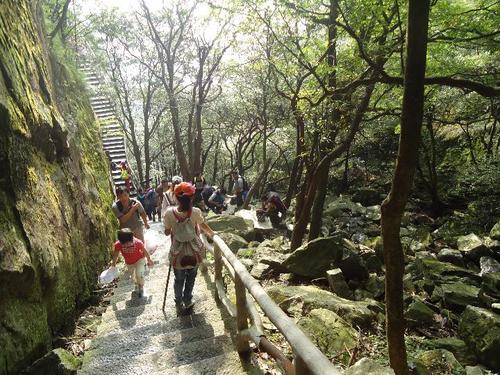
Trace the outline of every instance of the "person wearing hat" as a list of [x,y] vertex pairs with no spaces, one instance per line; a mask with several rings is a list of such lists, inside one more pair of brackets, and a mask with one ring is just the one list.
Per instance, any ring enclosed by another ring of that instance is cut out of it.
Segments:
[[174,290],[176,307],[180,308],[189,309],[194,305],[192,292],[194,287],[198,267],[201,262],[204,255],[204,248],[203,243],[200,237],[200,230],[204,232],[209,239],[213,238],[214,234],[213,230],[205,223],[204,218],[200,209],[192,206],[195,192],[195,188],[191,183],[181,182],[174,189],[175,196],[178,202],[177,206],[169,207],[166,211],[164,218],[165,234],[172,236],[172,244],[170,250],[169,257],[171,265],[174,271]]

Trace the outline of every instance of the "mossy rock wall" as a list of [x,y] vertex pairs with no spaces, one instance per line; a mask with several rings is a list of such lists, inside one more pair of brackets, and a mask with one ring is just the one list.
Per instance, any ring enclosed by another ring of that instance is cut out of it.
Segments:
[[109,250],[114,232],[114,222],[109,209],[112,201],[108,165],[102,150],[98,127],[85,94],[86,89],[76,71],[55,58],[47,47],[41,13],[39,0],[1,0],[0,5],[0,352],[0,374],[15,373],[50,350],[54,335],[72,321],[78,308],[88,299],[97,281],[97,277],[109,259]]

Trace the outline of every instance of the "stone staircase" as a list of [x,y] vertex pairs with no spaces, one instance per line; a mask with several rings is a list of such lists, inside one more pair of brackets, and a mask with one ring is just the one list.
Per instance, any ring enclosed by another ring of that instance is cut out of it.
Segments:
[[149,230],[159,236],[163,245],[152,255],[155,265],[146,277],[145,286],[145,296],[141,298],[132,295],[134,285],[131,279],[125,274],[121,277],[113,294],[109,300],[109,306],[104,314],[95,339],[91,343],[90,350],[85,353],[83,366],[79,373],[88,375],[111,374],[260,374],[260,371],[241,361],[234,344],[236,329],[234,321],[225,311],[217,306],[214,296],[214,287],[210,274],[199,272],[195,283],[194,296],[195,305],[192,310],[185,312],[177,312],[173,299],[173,273],[171,276],[165,312],[162,311],[163,294],[168,271],[167,256],[169,241],[161,232],[164,228],[160,223],[154,223]]
[[[112,161],[118,165],[123,161],[127,161],[125,137],[117,119],[115,108],[108,97],[97,94],[92,94],[90,99],[92,108],[96,116],[100,123],[100,129],[101,137],[104,149],[109,155]],[[91,89],[92,93],[97,93],[101,84],[100,79],[91,64],[85,63],[80,64],[80,70],[85,74],[86,80]],[[119,186],[124,186],[125,182],[121,179],[120,170],[111,170],[113,183],[115,188]],[[135,197],[135,191],[133,188],[130,195]]]

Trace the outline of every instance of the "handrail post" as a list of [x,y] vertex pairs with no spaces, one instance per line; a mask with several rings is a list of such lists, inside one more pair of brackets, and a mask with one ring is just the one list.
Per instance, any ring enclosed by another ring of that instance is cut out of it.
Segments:
[[[217,280],[223,281],[222,270],[223,265],[222,262],[222,254],[220,249],[218,245],[214,243],[214,281],[217,282]],[[220,299],[218,293],[215,293],[216,299],[220,303]]]
[[297,354],[295,354],[294,362],[295,372],[296,374],[305,375],[313,375],[313,374],[307,366],[306,364],[301,357]]
[[238,274],[235,274],[235,285],[236,301],[237,317],[238,339],[237,347],[240,354],[245,354],[249,353],[250,349],[248,339],[241,335],[241,332],[245,331],[248,327],[248,314],[246,304],[247,300],[246,295],[246,290],[244,285],[241,279]]

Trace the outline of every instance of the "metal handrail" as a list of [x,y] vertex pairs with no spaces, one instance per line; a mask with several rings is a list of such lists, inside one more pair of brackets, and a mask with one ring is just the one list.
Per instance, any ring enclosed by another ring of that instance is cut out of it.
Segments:
[[292,348],[295,355],[295,374],[300,375],[306,374],[331,375],[341,374],[340,369],[332,364],[328,359],[310,340],[272,299],[266,292],[257,280],[252,277],[247,269],[230,249],[220,236],[215,235],[213,239],[214,243],[215,273],[215,281],[220,283],[222,279],[223,256],[233,268],[236,294],[236,317],[238,324],[238,329],[241,333],[238,351],[243,352],[248,351],[248,336],[243,333],[248,331],[247,322],[249,315],[248,300],[245,290],[248,290],[264,313],[283,335]]

